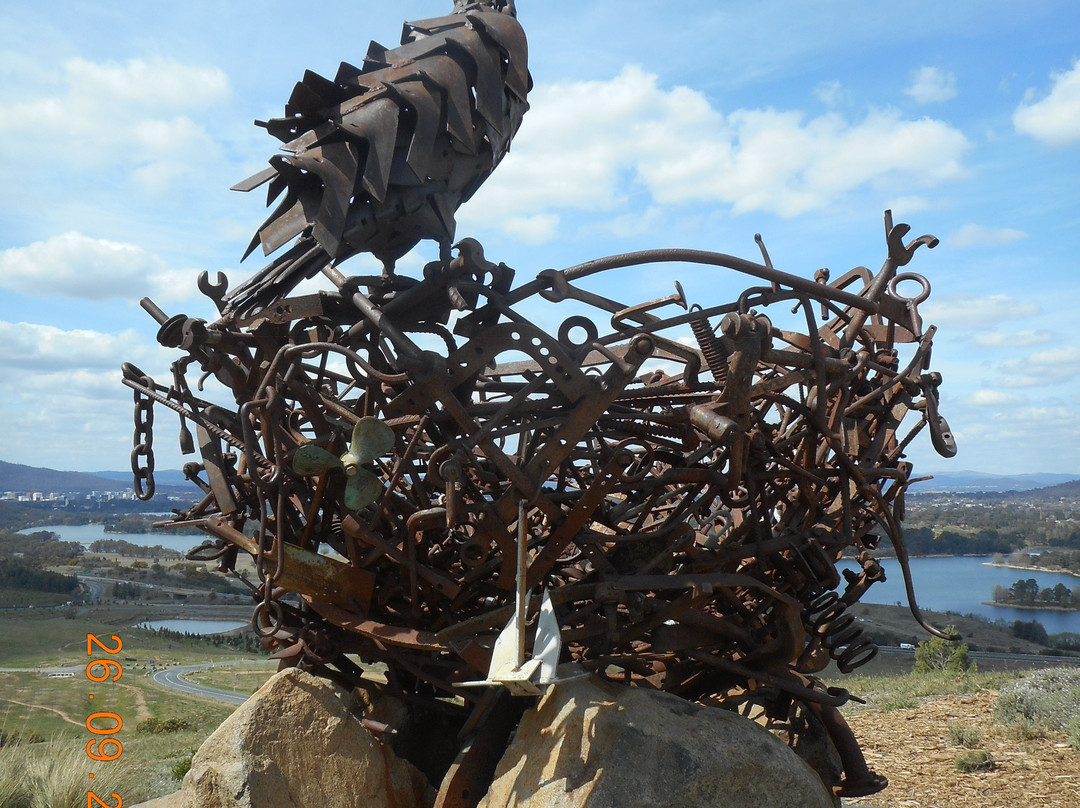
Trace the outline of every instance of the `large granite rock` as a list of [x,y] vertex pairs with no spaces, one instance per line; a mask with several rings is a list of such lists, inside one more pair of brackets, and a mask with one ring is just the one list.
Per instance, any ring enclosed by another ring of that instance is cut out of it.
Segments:
[[241,706],[202,744],[181,786],[181,808],[428,808],[435,795],[422,774],[374,737],[346,707],[331,683],[295,669],[279,672]]
[[834,799],[815,772],[779,739],[755,723],[725,710],[694,705],[669,694],[607,684],[594,680],[581,680],[552,687],[534,711],[527,712],[497,769],[494,783],[479,808],[746,808],[834,808]]
[[[611,684],[592,679],[565,683],[549,690],[535,709],[527,711],[497,769],[493,784],[478,808],[832,808],[836,801],[814,770],[777,737],[753,722],[724,710],[691,704],[669,694]],[[435,794],[421,773],[363,727],[350,708],[403,727],[407,722],[401,706],[363,693],[344,696],[325,681],[293,669],[277,674],[214,732],[195,755],[180,792],[138,808],[431,808]]]

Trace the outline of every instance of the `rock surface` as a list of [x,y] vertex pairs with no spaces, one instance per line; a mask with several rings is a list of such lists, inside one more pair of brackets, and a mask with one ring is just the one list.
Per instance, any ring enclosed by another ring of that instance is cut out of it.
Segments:
[[182,808],[182,792],[178,791],[171,794],[163,796],[144,802],[132,807],[133,808]]
[[197,751],[181,787],[181,808],[391,808],[425,808],[433,803],[434,793],[423,776],[376,739],[345,706],[332,684],[294,668],[278,673],[222,723]]
[[527,712],[496,772],[495,781],[479,808],[780,808],[833,808],[835,802],[814,771],[780,740],[751,721],[724,710],[693,705],[673,695],[583,680],[552,688],[534,711]]

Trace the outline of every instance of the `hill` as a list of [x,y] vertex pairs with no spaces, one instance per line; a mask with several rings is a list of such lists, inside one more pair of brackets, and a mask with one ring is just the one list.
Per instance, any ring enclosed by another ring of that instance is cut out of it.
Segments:
[[0,491],[33,492],[77,492],[104,491],[121,491],[130,490],[130,472],[126,483],[83,472],[71,472],[27,466],[0,461]]
[[1080,480],[1074,480],[1060,484],[1040,489],[1038,493],[1043,496],[1050,498],[1075,498],[1080,497]]
[[[85,494],[93,491],[123,493],[132,491],[132,472],[108,471],[92,473],[57,470],[23,465],[0,461],[0,492],[56,494]],[[163,494],[191,497],[197,489],[183,477],[183,473],[177,470],[161,470],[154,473],[157,490]]]

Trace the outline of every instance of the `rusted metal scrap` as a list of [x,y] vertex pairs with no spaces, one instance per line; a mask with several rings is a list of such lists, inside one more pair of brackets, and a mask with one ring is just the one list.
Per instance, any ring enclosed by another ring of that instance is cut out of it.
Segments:
[[[184,468],[203,498],[168,524],[198,526],[209,538],[189,555],[234,572],[241,551],[255,560],[253,626],[279,659],[348,685],[358,683],[365,663],[385,663],[389,685],[417,709],[438,710],[457,721],[461,750],[439,804],[476,804],[460,785],[481,783],[509,733],[498,690],[458,687],[490,675],[494,643],[519,607],[520,648],[530,647],[549,608],[562,643],[559,660],[599,676],[766,716],[800,733],[809,722],[825,727],[844,764],[836,792],[851,797],[883,789],[837,710],[850,696],[816,678],[831,660],[847,673],[878,651],[847,610],[884,574],[873,553],[882,535],[891,539],[911,588],[900,524],[912,471],[904,450],[923,429],[943,456],[956,450],[936,403],[940,376],[928,370],[934,326],[924,326],[918,307],[930,291],[926,279],[903,269],[928,236],[904,243],[909,227],[885,217],[887,255],[881,268],[805,278],[759,263],[718,253],[673,249],[626,254],[529,275],[487,259],[479,243],[467,238],[426,267],[422,278],[345,276],[337,265],[352,252],[368,250],[390,262],[422,236],[450,243],[453,210],[503,153],[525,105],[524,39],[509,9],[469,3],[447,18],[409,25],[401,51],[374,50],[361,69],[344,69],[333,84],[306,76],[280,125],[295,156],[271,162],[286,202],[258,236],[270,249],[299,234],[296,247],[231,293],[203,277],[199,287],[219,305],[217,320],[166,314],[145,299],[163,345],[181,351],[165,384],[126,364],[123,382],[136,392],[136,490],[151,496],[154,405],[179,414],[182,448],[201,457]],[[734,301],[689,303],[680,285],[672,297],[641,303],[617,301],[585,288],[591,278],[633,265],[699,264],[746,276],[748,286]],[[364,191],[342,198],[333,170],[315,164],[370,120],[375,130],[343,186]],[[288,297],[298,278],[321,270],[337,291]],[[385,102],[400,105],[390,158],[380,129]],[[386,204],[393,211],[377,232],[354,229],[363,213]],[[862,572],[839,574],[836,563],[846,551],[857,556]],[[408,182],[407,173],[441,179],[436,189]],[[452,179],[461,164],[476,172],[463,185]],[[428,102],[444,107],[425,123]],[[483,68],[481,52],[502,54]]]

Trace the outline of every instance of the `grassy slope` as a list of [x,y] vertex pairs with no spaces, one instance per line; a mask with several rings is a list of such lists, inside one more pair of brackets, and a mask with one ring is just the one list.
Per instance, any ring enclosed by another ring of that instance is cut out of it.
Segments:
[[[52,679],[34,671],[0,672],[0,731],[9,736],[41,737],[54,746],[31,743],[5,753],[5,765],[20,770],[21,754],[29,761],[50,754],[74,750],[76,763],[92,762],[84,752],[87,742],[97,737],[86,730],[85,721],[92,712],[115,712],[124,723],[114,736],[124,745],[121,756],[112,767],[134,776],[135,788],[126,777],[128,792],[121,794],[126,804],[175,791],[179,782],[171,775],[175,762],[189,757],[234,709],[230,704],[192,697],[162,688],[151,681],[146,663],[151,658],[160,663],[191,664],[242,657],[238,652],[197,640],[173,640],[127,626],[134,613],[123,609],[101,609],[68,621],[55,612],[0,612],[0,631],[6,640],[0,667],[13,668],[84,666],[92,659],[116,659],[124,667],[120,679],[93,683],[81,670],[74,678]],[[195,727],[189,731],[158,735],[137,732],[138,723],[148,718],[183,717]],[[123,648],[113,656],[95,647],[93,657],[86,654],[86,633],[93,633],[112,648],[112,634],[121,637]],[[102,669],[95,667],[93,674],[102,675]]]

